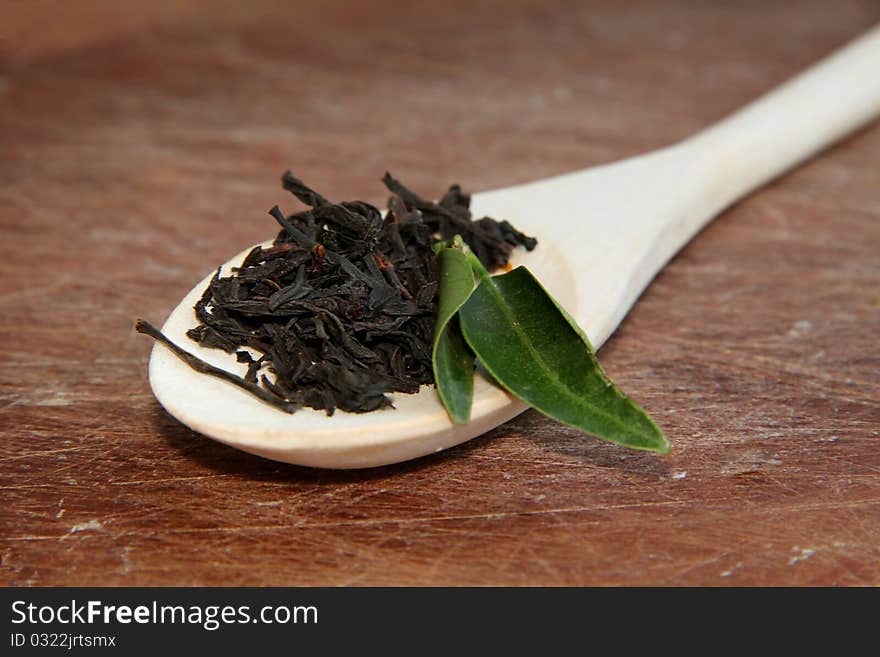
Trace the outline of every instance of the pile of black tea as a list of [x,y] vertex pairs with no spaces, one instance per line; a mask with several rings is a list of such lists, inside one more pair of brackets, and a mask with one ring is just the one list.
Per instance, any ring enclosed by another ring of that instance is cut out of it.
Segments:
[[270,247],[256,246],[227,277],[217,272],[194,309],[199,323],[186,334],[203,347],[223,349],[248,366],[244,378],[217,369],[175,345],[147,322],[139,321],[136,329],[164,343],[194,369],[229,380],[288,413],[304,406],[333,413],[336,408],[351,412],[366,412],[392,405],[387,392],[415,393],[421,385],[433,383],[432,346],[440,275],[433,244],[460,234],[489,271],[504,267],[517,245],[532,251],[537,242],[507,223],[486,217],[473,221],[469,207],[471,199],[453,184],[437,204],[421,198],[386,173],[382,181],[392,193],[385,218],[376,207],[361,201],[332,203],[287,171],[282,178],[282,186],[310,209],[287,215],[276,206],[269,211],[282,228]]

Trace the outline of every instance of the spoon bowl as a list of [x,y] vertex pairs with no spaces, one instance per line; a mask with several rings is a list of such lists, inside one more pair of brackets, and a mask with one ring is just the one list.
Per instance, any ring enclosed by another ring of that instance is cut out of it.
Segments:
[[[880,56],[880,27],[874,30],[720,123],[683,142],[649,154],[548,179],[473,195],[471,207],[474,215],[506,219],[539,242],[531,254],[517,248],[511,263],[526,265],[585,330],[596,349],[606,341],[656,274],[702,227],[733,202],[874,118],[880,110],[880,79],[876,74]],[[169,413],[192,429],[238,449],[279,461],[324,468],[362,468],[399,462],[446,449],[482,434],[522,412],[527,406],[477,374],[471,421],[465,425],[452,424],[433,387],[423,386],[417,394],[391,394],[395,408],[360,414],[337,412],[332,416],[307,408],[290,415],[271,407],[229,383],[196,372],[158,343],[150,355],[149,378],[156,397]],[[202,348],[184,335],[195,323],[193,307],[211,279],[213,271],[182,300],[161,329],[167,337],[212,365],[243,376],[246,366],[220,350]],[[249,248],[222,265],[224,274],[243,260]]]

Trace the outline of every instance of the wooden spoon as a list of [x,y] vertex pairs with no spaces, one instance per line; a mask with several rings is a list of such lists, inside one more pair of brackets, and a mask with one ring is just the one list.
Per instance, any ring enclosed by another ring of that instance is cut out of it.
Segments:
[[[714,217],[733,202],[873,119],[880,111],[880,26],[869,32],[800,75],[721,122],[676,145],[638,157],[553,178],[475,195],[471,201],[474,214],[508,219],[520,229],[539,238],[539,247],[528,255],[519,248],[513,264],[526,264],[585,329],[596,349],[604,343],[663,265]],[[395,409],[362,414],[338,412],[332,417],[307,408],[290,415],[264,404],[231,384],[195,372],[158,343],[152,351],[148,375],[155,395],[168,412],[192,429],[239,449],[280,461],[323,468],[361,468],[398,462],[443,450],[486,432],[523,411],[526,406],[477,375],[472,421],[460,427],[451,423],[433,387],[425,387],[416,395],[393,394]],[[193,306],[210,280],[210,274],[183,299],[164,325],[163,332],[175,342],[214,365],[243,375],[244,367],[222,351],[202,348],[184,336],[194,324]],[[225,273],[242,261],[249,248],[222,266]]]

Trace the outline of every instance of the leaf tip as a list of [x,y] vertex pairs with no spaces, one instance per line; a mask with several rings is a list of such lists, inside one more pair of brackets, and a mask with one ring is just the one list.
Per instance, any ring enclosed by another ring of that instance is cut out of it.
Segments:
[[666,455],[670,453],[672,449],[672,445],[663,432],[658,428],[658,443],[655,447],[649,448],[661,455]]
[[450,418],[454,424],[461,425],[467,425],[470,421],[470,409],[460,412],[454,412],[447,409]]
[[467,391],[463,394],[461,389],[452,388],[448,388],[448,382],[435,384],[438,395],[443,406],[453,424],[460,425],[464,425],[469,423],[471,418],[472,396],[472,391]]

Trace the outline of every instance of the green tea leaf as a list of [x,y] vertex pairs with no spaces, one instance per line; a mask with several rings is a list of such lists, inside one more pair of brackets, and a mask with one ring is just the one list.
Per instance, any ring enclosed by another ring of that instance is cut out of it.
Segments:
[[623,394],[606,376],[582,330],[544,289],[526,268],[519,267],[508,273],[492,277],[477,262],[473,265],[482,280],[459,311],[460,324],[465,339],[490,374],[507,390],[549,417],[615,443],[632,448],[667,453],[671,447],[662,432],[644,410]]
[[472,268],[464,252],[461,240],[457,237],[453,242],[453,248],[438,248],[440,280],[437,320],[433,348],[433,367],[436,389],[453,422],[463,424],[469,422],[473,396],[474,356],[463,339],[456,314],[474,290],[474,278]]

